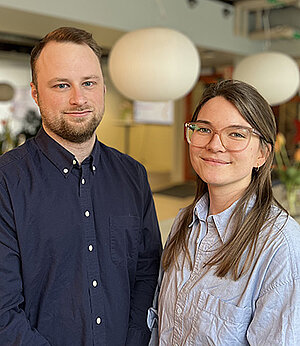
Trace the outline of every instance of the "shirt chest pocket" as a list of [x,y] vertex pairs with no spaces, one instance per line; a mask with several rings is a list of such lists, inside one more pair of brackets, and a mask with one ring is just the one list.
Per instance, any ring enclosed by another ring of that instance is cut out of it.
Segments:
[[247,344],[246,337],[247,330],[251,320],[252,313],[250,307],[239,307],[231,303],[222,300],[206,292],[200,292],[197,304],[197,308],[192,325],[188,345],[210,345],[212,340],[214,344],[242,345]]
[[113,262],[118,265],[126,264],[128,260],[134,260],[137,258],[138,250],[138,246],[140,234],[140,218],[136,216],[115,216],[110,218],[109,225],[110,223],[110,237],[111,257]]

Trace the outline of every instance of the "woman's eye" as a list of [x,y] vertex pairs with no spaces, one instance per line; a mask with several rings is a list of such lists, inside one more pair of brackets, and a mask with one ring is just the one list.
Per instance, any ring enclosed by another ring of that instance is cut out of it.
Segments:
[[203,127],[199,127],[197,131],[197,132],[202,133],[204,134],[212,132],[211,131],[211,129]]
[[238,132],[232,132],[228,135],[231,137],[236,138],[246,138],[246,135],[244,133]]

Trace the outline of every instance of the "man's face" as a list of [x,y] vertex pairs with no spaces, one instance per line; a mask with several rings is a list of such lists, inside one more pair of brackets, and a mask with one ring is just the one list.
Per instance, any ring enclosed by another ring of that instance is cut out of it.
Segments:
[[55,139],[61,138],[70,142],[78,143],[82,143],[90,139],[93,135],[103,116],[104,110],[104,97],[105,89],[102,72],[99,61],[97,57],[90,47],[84,44],[77,44],[66,42],[53,42],[46,44],[39,57],[36,63],[37,86],[31,83],[32,95],[40,110],[44,127],[47,133]]

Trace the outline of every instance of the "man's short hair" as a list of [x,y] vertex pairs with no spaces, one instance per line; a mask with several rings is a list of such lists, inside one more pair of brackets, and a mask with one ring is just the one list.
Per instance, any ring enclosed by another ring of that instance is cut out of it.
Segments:
[[61,27],[49,33],[36,44],[31,53],[31,61],[32,81],[37,87],[36,63],[42,51],[46,44],[52,41],[59,42],[69,42],[77,44],[85,44],[89,46],[93,51],[101,63],[101,48],[93,38],[91,33],[89,33],[84,30],[72,27]]

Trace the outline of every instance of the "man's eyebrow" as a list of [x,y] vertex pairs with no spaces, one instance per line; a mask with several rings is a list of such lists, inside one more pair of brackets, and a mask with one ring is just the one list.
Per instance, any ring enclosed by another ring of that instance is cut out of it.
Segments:
[[88,76],[81,79],[83,80],[94,79],[99,80],[100,78],[100,76],[94,75],[90,75],[92,76]]
[[48,84],[51,84],[59,82],[68,82],[70,81],[66,78],[55,77],[48,81]]
[[[67,78],[55,77],[48,81],[48,83],[49,85],[55,83],[61,83],[66,82],[71,83],[69,79]],[[88,80],[94,79],[92,80],[99,80],[101,79],[100,76],[94,75],[89,75],[91,76],[86,76],[80,79],[83,81]]]

